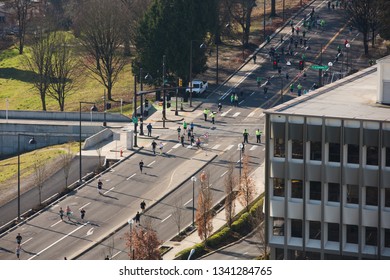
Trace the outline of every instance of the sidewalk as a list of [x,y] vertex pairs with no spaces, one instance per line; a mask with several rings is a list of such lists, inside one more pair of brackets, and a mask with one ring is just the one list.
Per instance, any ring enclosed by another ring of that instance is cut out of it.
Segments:
[[[198,232],[196,230],[180,242],[174,241],[167,241],[162,245],[167,247],[171,247],[173,248],[163,255],[163,260],[171,260],[175,259],[175,255],[181,251],[203,241],[199,238]],[[255,183],[256,193],[256,197],[264,192],[264,165],[262,164],[251,173],[252,177]],[[221,227],[225,226],[226,222],[225,212],[223,208],[222,210],[218,212],[216,216],[213,217],[213,226],[214,232],[218,231]],[[238,213],[245,208],[236,200],[235,212]]]

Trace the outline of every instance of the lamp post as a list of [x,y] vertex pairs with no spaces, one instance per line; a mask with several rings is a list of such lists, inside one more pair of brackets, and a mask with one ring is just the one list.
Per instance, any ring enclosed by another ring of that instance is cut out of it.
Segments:
[[138,124],[137,109],[137,78],[135,74],[134,76],[134,98],[133,102],[134,106],[133,120],[134,128],[134,147],[138,147],[137,142],[137,128]]
[[81,132],[82,124],[82,113],[81,115],[82,104],[93,104],[93,106],[91,108],[91,112],[93,111],[97,111],[97,109],[94,102],[86,102],[80,101],[79,104],[79,154],[80,152],[79,161],[79,184],[83,183],[82,182],[82,130]]
[[240,143],[239,142],[238,147],[240,151],[239,166],[239,181],[241,181],[241,163],[242,153],[243,145],[244,144]]
[[[190,73],[189,78],[190,96],[190,105],[188,106],[192,107],[192,86],[193,88],[192,81],[192,59],[193,47],[192,49],[193,42],[200,41],[198,40],[191,40],[190,45]],[[202,43],[200,46],[200,48],[205,48],[206,46],[206,45]]]
[[107,103],[106,100],[106,91],[104,90],[103,100],[104,104],[104,117],[103,126],[106,126],[107,125],[106,118]]
[[18,147],[17,151],[18,155],[18,221],[20,221],[20,217],[21,213],[20,206],[21,205],[20,200],[20,152],[21,154],[20,147],[20,136],[27,136],[32,137],[29,141],[28,143],[31,144],[36,144],[36,142],[33,136],[26,134],[19,134],[17,135],[18,139]]
[[192,192],[192,225],[194,228],[195,224],[195,206],[194,202],[195,198],[195,183],[197,180],[197,179],[194,175],[193,177],[192,175],[191,180],[193,184],[192,189],[193,194]]
[[266,0],[264,0],[264,8],[263,13],[264,11],[263,22],[263,39],[265,42],[266,38],[266,18],[265,20],[266,14]]
[[166,114],[166,97],[165,84],[166,72],[165,61],[166,57],[167,56],[163,55],[163,108],[162,112],[163,124],[163,128],[165,128]]
[[328,62],[328,66],[330,70],[329,73],[330,76],[329,79],[330,82],[328,83],[332,83],[333,78],[332,75],[332,71],[333,63],[332,62]]
[[143,87],[142,70],[143,70],[141,66],[140,69],[139,77],[140,89],[140,111],[141,115],[140,120],[140,135],[144,135],[143,128],[143,124],[144,110],[143,93],[142,95]]
[[[348,43],[345,45],[347,52],[347,64],[346,69],[348,75],[349,60],[349,50],[351,46],[350,43]],[[351,68],[352,70],[352,67]]]
[[134,222],[133,219],[130,218],[128,221],[128,223],[130,227],[130,236],[129,234],[130,240],[130,247],[129,258],[134,260],[134,251],[132,241],[132,227]]

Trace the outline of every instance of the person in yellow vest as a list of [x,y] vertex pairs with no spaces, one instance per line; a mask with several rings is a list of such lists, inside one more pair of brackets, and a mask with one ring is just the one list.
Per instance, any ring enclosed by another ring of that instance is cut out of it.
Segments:
[[256,135],[257,143],[261,143],[261,138],[262,130],[261,132],[258,128],[255,133]]
[[211,112],[210,115],[212,123],[213,124],[215,124],[215,112]]
[[207,121],[207,116],[209,112],[209,111],[206,107],[203,112],[204,116],[204,120]]

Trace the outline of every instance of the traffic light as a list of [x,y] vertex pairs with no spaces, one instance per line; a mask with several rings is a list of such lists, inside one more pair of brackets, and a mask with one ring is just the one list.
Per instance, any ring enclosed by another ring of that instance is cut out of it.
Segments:
[[276,59],[274,59],[273,62],[273,68],[275,71],[278,67],[278,63]]
[[179,78],[179,87],[182,87],[182,79]]
[[145,99],[145,107],[149,107],[149,100],[147,99]]
[[299,62],[299,70],[303,70],[304,68],[304,62],[305,61],[301,60]]

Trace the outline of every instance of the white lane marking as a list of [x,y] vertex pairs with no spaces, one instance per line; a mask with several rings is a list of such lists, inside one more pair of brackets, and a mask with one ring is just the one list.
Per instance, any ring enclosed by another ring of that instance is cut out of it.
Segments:
[[243,101],[239,102],[239,105],[245,101],[246,100],[241,100]]
[[263,151],[265,151],[265,148],[263,148]]
[[33,259],[52,247],[74,233],[79,230],[83,227],[87,225],[90,222],[87,222],[72,231],[56,241],[39,252],[33,256],[28,259],[29,260]]
[[28,241],[32,240],[32,237],[30,237],[30,238],[21,243],[21,245],[23,245],[27,243]]
[[155,163],[155,161],[153,161],[147,165],[148,167]]
[[161,221],[161,223],[162,223],[172,216],[172,214],[170,214],[170,215]]
[[129,176],[126,180],[129,180],[137,174],[135,172],[133,175]]
[[231,149],[235,146],[234,145],[230,145],[225,149],[223,150],[226,151]]
[[122,252],[123,251],[119,251],[110,258],[112,259],[116,257],[116,256]]
[[187,149],[192,149],[194,147],[190,145],[189,146],[188,144]]
[[252,146],[250,149],[251,151],[257,148],[257,146]]
[[61,221],[63,220],[60,220],[50,226],[51,227],[53,227],[59,223],[63,222]]
[[239,162],[243,159],[241,158],[237,161],[237,163],[241,163]]
[[171,149],[166,152],[167,154],[171,152],[173,150]]
[[221,116],[226,116],[232,109],[232,108],[227,111],[221,114]]
[[236,116],[240,115],[241,112],[237,112],[232,116],[234,117],[238,117]]
[[225,171],[224,173],[219,176],[222,177],[229,171]]
[[92,202],[90,202],[79,208],[80,211],[83,207],[84,208],[90,204]]
[[94,234],[93,233],[94,227],[90,228],[92,229],[89,229],[86,235],[87,236]]
[[213,147],[211,148],[213,149],[217,149],[222,145],[218,144]]
[[190,200],[186,202],[183,206],[185,206],[193,200],[191,198]]
[[108,190],[105,192],[104,191],[104,196],[106,194],[115,188],[116,187],[112,187],[112,188]]
[[255,111],[254,111],[250,113],[249,113],[247,117],[252,117],[254,115]]
[[255,91],[251,93],[250,96],[252,96],[255,92]]
[[182,145],[179,143],[178,143],[172,147],[172,149],[176,149]]
[[261,118],[266,115],[263,113],[262,112],[259,116],[259,118]]

